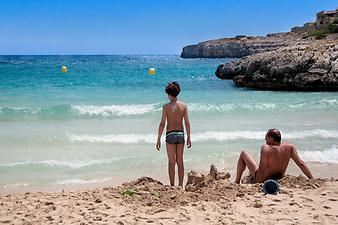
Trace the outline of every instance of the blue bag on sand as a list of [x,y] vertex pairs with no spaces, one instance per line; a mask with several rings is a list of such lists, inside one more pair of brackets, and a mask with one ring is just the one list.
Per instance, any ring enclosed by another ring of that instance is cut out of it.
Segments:
[[266,180],[263,185],[262,190],[265,194],[274,194],[276,195],[280,190],[279,186],[280,186],[278,181],[277,180],[269,179],[270,180]]

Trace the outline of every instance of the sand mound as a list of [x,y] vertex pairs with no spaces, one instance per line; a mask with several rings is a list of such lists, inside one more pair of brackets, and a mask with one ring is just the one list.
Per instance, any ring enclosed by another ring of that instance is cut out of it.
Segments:
[[[211,165],[209,173],[207,175],[193,171],[188,172],[188,179],[184,190],[178,187],[172,187],[168,185],[164,185],[160,182],[150,177],[143,177],[131,182],[125,183],[120,187],[117,188],[118,192],[122,195],[125,202],[132,204],[140,204],[144,206],[163,206],[167,207],[184,206],[190,203],[200,201],[236,201],[236,197],[243,197],[247,195],[253,195],[261,192],[262,184],[244,184],[240,185],[232,183],[228,180],[231,175],[227,172],[221,172],[213,165]],[[280,180],[281,193],[285,193],[285,189],[295,189],[306,190],[319,188],[325,180],[321,179],[316,179],[310,180],[302,176],[297,177],[288,175]]]
[[192,171],[188,173],[188,180],[186,185],[185,188],[188,191],[196,191],[203,187],[205,187],[209,186],[215,182],[217,180],[223,180],[228,179],[230,178],[230,174],[226,172],[219,172],[217,168],[213,165],[211,165],[209,174],[206,176],[202,174]]
[[280,180],[280,184],[282,188],[295,188],[304,190],[315,189],[319,188],[327,179],[308,179],[305,177],[301,175],[297,177],[289,175],[287,175],[281,179]]
[[168,207],[183,206],[189,203],[199,201],[212,201],[217,200],[234,201],[236,197],[243,196],[246,194],[253,194],[259,192],[259,185],[254,185],[246,186],[234,184],[229,182],[230,174],[226,172],[221,172],[213,165],[211,165],[209,174],[206,175],[192,171],[188,173],[188,180],[184,190],[177,187],[172,187],[167,185],[163,185],[161,182],[149,177],[142,177],[133,182],[125,183],[120,187],[118,187],[119,191],[124,197],[125,203],[135,204],[139,204],[147,206],[155,206],[155,205]]

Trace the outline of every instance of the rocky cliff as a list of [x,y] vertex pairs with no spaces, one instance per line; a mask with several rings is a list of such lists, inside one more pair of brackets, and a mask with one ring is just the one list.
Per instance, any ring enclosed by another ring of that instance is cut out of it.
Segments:
[[274,51],[266,52],[252,55],[224,64],[219,65],[215,73],[218,78],[223,79],[232,79],[238,87],[246,87],[265,90],[287,90],[310,91],[338,91],[338,39],[332,38],[332,40],[321,40],[304,43],[295,43],[289,46],[280,48]]
[[291,28],[291,32],[270,34],[264,37],[256,37],[238,36],[234,38],[226,38],[202,42],[196,45],[192,45],[184,47],[180,57],[187,58],[193,58],[202,57],[213,58],[217,57],[242,58],[218,66],[215,73],[218,78],[223,79],[232,79],[238,87],[246,87],[264,90],[286,90],[309,91],[338,91],[338,9],[331,11],[324,11],[317,13],[317,17],[315,22],[305,23],[304,26]]
[[302,40],[302,36],[289,32],[287,33],[283,33],[269,34],[264,37],[238,36],[234,38],[225,38],[221,39],[202,42],[198,44],[194,45],[190,45],[183,48],[181,55],[182,58],[220,58],[224,57],[229,58],[238,58],[253,54],[276,50],[281,47],[287,46],[292,41],[298,41]]
[[315,22],[307,22],[302,26],[298,26],[291,28],[291,32],[278,33],[255,37],[241,35],[234,38],[224,38],[215,40],[211,40],[184,47],[181,53],[181,58],[239,58],[253,54],[276,50],[282,47],[288,46],[296,42],[305,41],[311,41],[310,36],[321,38],[326,36],[326,33],[338,33],[338,9],[331,11],[324,11],[317,13]]

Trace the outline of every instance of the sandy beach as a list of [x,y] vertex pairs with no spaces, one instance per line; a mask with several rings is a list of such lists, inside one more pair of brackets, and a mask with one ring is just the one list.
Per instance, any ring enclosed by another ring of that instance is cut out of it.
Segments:
[[74,191],[44,192],[31,192],[0,195],[0,224],[6,224],[338,224],[338,180],[330,179],[319,179],[309,180],[301,176],[286,176],[280,180],[281,190],[277,195],[264,195],[261,191],[261,184],[234,184],[229,181],[227,173],[215,170],[206,175],[190,172],[188,179],[189,185],[183,190],[171,187],[149,177],[142,177],[136,180],[117,187],[107,187],[88,190]]

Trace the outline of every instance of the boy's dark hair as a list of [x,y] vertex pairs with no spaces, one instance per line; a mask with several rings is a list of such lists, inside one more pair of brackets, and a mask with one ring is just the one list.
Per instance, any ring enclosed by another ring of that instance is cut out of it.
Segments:
[[165,87],[165,92],[169,95],[173,97],[175,97],[179,95],[180,91],[180,85],[175,81],[172,82],[167,84],[166,89]]
[[275,142],[280,143],[281,141],[281,135],[280,131],[274,128],[273,129],[269,129],[267,133],[268,136],[272,138]]

